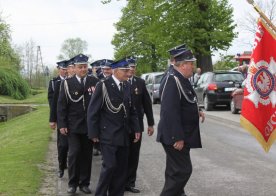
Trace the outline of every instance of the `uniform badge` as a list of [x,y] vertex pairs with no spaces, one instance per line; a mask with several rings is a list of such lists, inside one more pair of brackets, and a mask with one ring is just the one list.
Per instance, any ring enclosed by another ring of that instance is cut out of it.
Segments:
[[91,88],[92,93],[94,93],[95,89],[94,85],[93,87],[92,85]]
[[135,90],[134,90],[136,95],[138,95],[138,88],[136,86]]
[[92,92],[91,88],[88,88],[89,95],[93,94],[92,93],[91,90]]
[[76,95],[78,95],[78,92],[73,93]]

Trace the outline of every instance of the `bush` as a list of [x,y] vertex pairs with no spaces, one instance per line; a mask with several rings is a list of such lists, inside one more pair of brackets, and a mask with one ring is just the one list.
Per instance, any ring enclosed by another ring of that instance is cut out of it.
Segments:
[[30,88],[26,81],[24,80],[18,72],[10,68],[6,67],[0,67],[0,94],[2,95],[6,95],[10,96],[15,99],[21,100],[27,98],[30,93]]

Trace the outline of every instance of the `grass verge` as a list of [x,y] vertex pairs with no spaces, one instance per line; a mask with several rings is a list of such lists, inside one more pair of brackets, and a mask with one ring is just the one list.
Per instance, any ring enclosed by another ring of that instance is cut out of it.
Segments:
[[36,95],[30,95],[27,99],[21,100],[16,100],[9,96],[5,96],[1,95],[0,98],[0,103],[3,104],[29,104],[33,103],[38,104],[48,104],[47,97],[47,90],[41,90],[34,93],[32,93]]
[[47,106],[42,106],[37,108],[37,110],[28,114],[17,117],[4,123],[0,123],[0,196],[23,196],[36,195],[39,189],[43,179],[43,173],[40,169],[41,164],[45,163],[46,154],[48,149],[48,145],[51,135],[51,131],[48,126],[48,120],[49,110]]

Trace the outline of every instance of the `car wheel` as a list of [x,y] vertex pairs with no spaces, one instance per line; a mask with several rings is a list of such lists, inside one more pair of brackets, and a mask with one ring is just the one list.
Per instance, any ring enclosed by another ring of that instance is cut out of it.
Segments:
[[238,114],[239,110],[239,109],[236,108],[235,103],[233,97],[230,104],[231,113],[234,114]]
[[214,107],[210,104],[207,96],[204,96],[204,109],[207,111],[211,111],[213,108]]

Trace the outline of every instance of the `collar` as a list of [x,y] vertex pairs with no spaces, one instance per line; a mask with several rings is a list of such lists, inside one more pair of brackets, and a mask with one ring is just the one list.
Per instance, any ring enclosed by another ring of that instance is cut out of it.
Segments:
[[[112,77],[116,84],[119,88],[120,90],[120,83],[121,83],[113,74]],[[122,81],[122,83],[123,83],[123,82]]]
[[185,77],[177,68],[175,69],[183,78],[187,79],[189,78]]
[[65,77],[62,77],[61,75],[59,76],[61,80],[65,80]]
[[[81,78],[79,76],[75,75],[79,83],[81,83]],[[87,76],[85,76],[84,79],[84,84],[85,84]]]
[[130,77],[129,79],[131,82],[132,84],[134,77],[134,76]]

